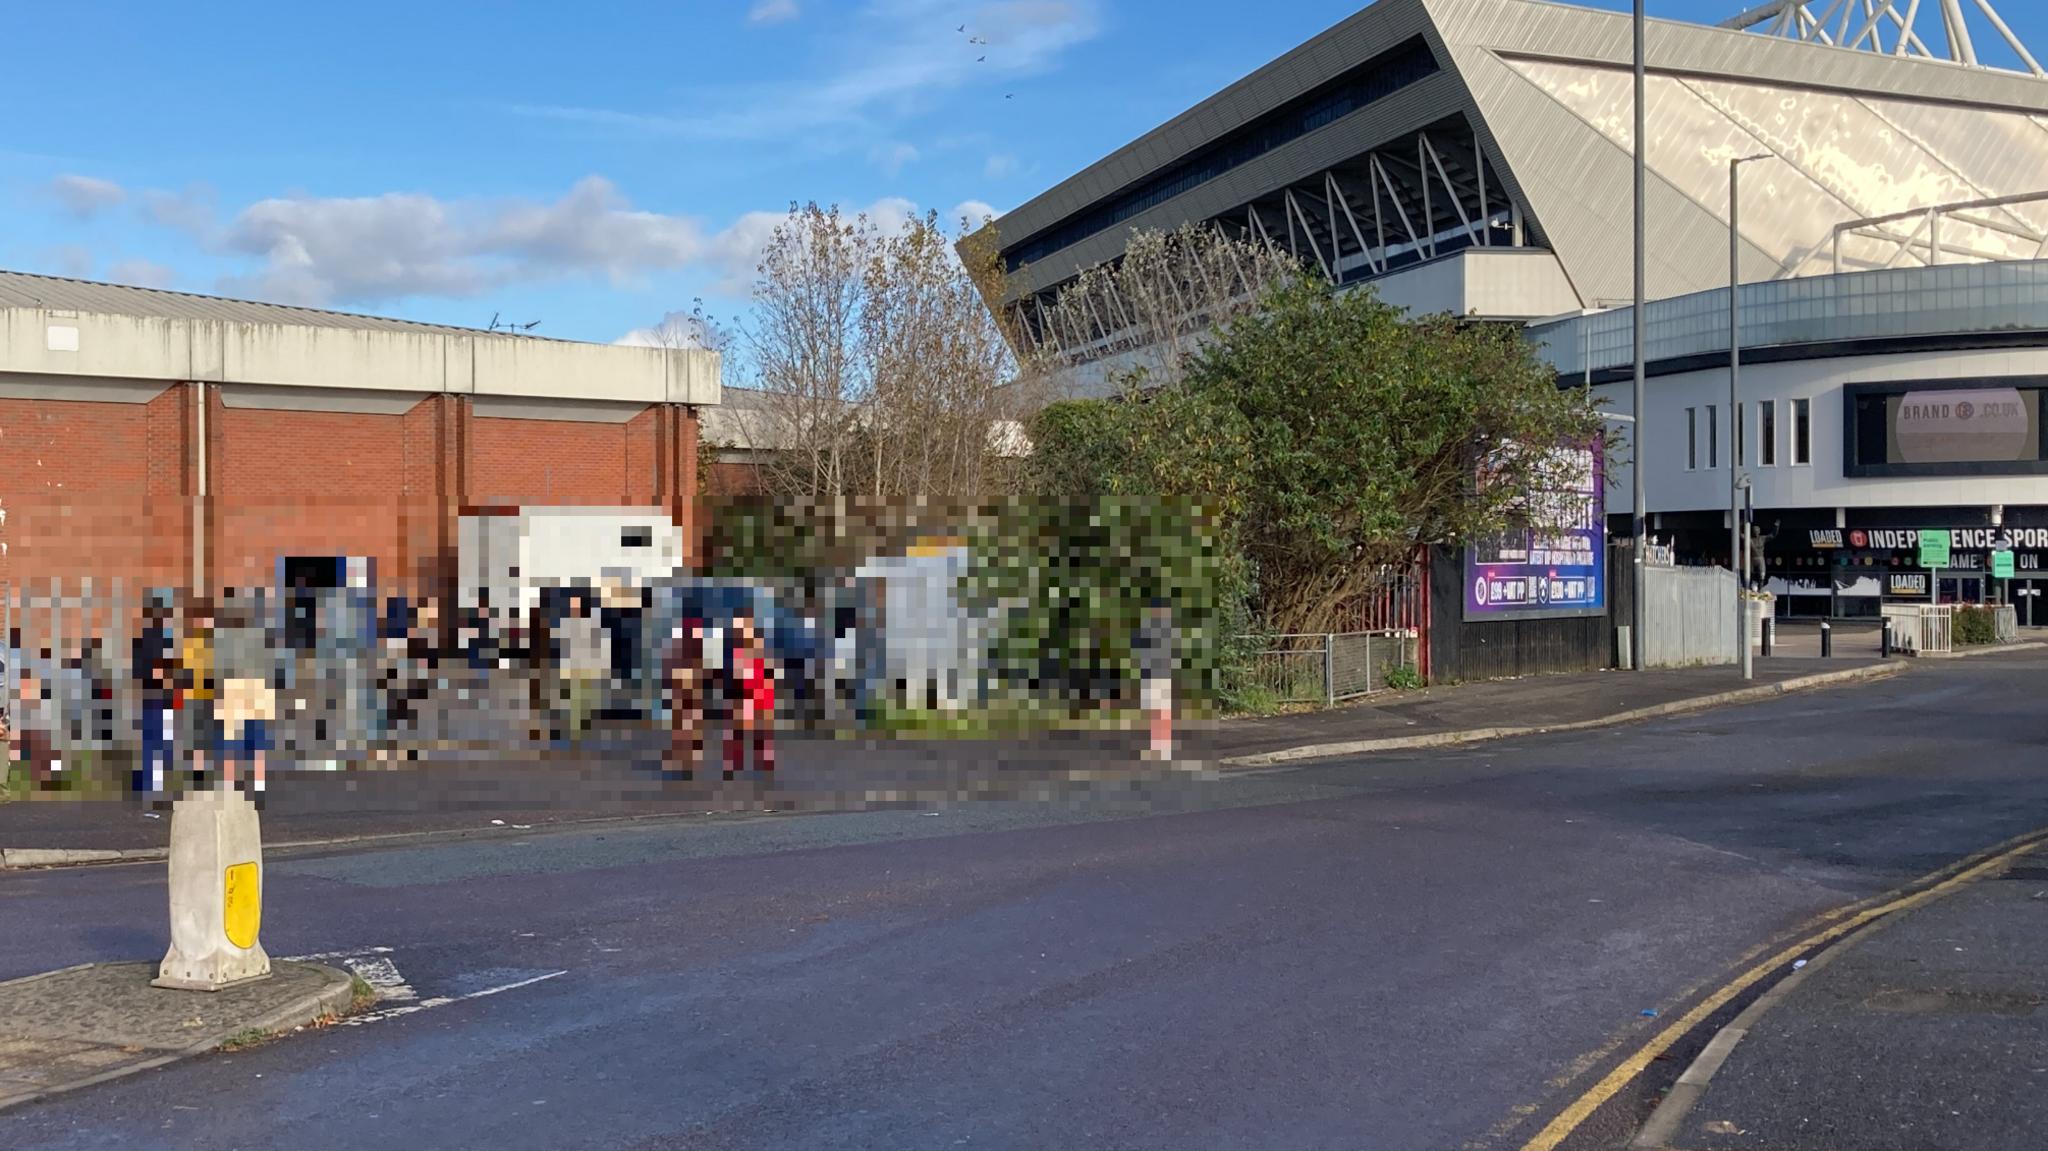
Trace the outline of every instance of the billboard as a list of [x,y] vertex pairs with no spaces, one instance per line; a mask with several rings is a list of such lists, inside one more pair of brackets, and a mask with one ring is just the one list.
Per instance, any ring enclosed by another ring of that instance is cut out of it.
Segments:
[[1465,549],[1464,618],[1468,620],[1504,620],[1606,614],[1604,475],[1602,454],[1595,446],[1554,449],[1551,487],[1530,497],[1529,525],[1480,539]]
[[1845,386],[1844,473],[1850,477],[1948,475],[2042,474],[2048,469],[2048,428],[2043,425],[2043,376],[1855,383]]

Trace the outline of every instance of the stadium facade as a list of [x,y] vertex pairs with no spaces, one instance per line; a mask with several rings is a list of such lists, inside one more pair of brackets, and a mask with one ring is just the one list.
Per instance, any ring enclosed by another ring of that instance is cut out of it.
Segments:
[[[1650,530],[1685,563],[1728,563],[1729,466],[1749,476],[1773,584],[1794,613],[1874,614],[1885,599],[2011,599],[2029,624],[2048,580],[2048,412],[2048,80],[1992,16],[2025,71],[1978,66],[1966,26],[1914,30],[1907,6],[1772,2],[1721,28],[1650,20],[1647,30],[1648,385],[1640,423]],[[1081,270],[1117,259],[1133,230],[1206,223],[1286,249],[1312,269],[1411,309],[1526,325],[1564,383],[1593,387],[1609,410],[1632,417],[1632,24],[1625,14],[1524,0],[1380,0],[1003,217],[996,225],[1018,320],[1027,327]],[[1731,422],[1728,396],[1729,160],[1764,155],[1745,169],[1740,231],[1742,389]],[[1631,450],[1622,448],[1605,503],[1615,535],[1630,531]],[[1915,544],[1921,529],[1954,531],[1951,567],[1920,569]],[[1091,333],[1054,333],[1085,382]],[[1986,578],[1997,550],[2013,551],[2013,578]]]

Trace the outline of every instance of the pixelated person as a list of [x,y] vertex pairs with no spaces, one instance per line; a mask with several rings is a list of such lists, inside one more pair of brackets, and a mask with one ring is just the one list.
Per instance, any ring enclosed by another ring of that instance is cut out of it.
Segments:
[[265,679],[236,677],[224,680],[221,687],[219,709],[224,738],[220,753],[223,780],[230,785],[235,784],[237,763],[248,766],[250,790],[259,794],[265,790],[265,752],[269,750],[268,725],[276,720],[275,692]]
[[213,622],[210,602],[195,598],[188,607],[186,633],[180,645],[176,682],[178,691],[175,705],[183,717],[184,743],[190,758],[195,780],[204,784],[207,759],[220,740],[214,705],[217,688],[213,658]]
[[162,796],[170,784],[176,745],[175,670],[167,608],[159,603],[144,607],[142,627],[133,642],[131,663],[138,688],[138,720],[142,757],[140,765],[131,773],[131,790],[140,795]]
[[1172,741],[1174,638],[1170,611],[1163,599],[1154,598],[1144,614],[1135,643],[1141,678],[1140,705],[1150,722],[1150,746],[1144,758],[1164,760],[1172,758]]
[[574,741],[587,735],[597,702],[601,679],[610,673],[607,638],[589,588],[576,588],[569,593],[563,617],[554,625],[561,688],[558,696],[566,702],[567,722],[565,738]]
[[[645,616],[643,591],[615,578],[606,578],[602,583],[599,595],[599,614],[601,628],[606,638],[607,656],[605,671],[612,699],[606,705],[607,710],[626,711],[638,697],[641,642]],[[626,718],[622,713],[613,718]]]
[[663,681],[670,707],[671,739],[664,757],[669,771],[686,780],[693,779],[704,764],[709,706],[707,686],[709,679],[704,661],[706,646],[706,622],[700,618],[684,618],[673,630],[662,651],[661,662]]
[[728,694],[731,699],[733,720],[725,745],[725,779],[733,779],[744,767],[747,743],[751,741],[753,758],[758,769],[765,773],[773,771],[773,731],[775,696],[774,674],[752,612],[742,611],[733,623],[733,657],[727,661]]
[[10,757],[28,767],[31,782],[39,788],[53,782],[57,757],[50,735],[37,724],[44,711],[43,702],[48,696],[48,685],[32,666],[23,663],[18,680],[16,718],[12,731]]

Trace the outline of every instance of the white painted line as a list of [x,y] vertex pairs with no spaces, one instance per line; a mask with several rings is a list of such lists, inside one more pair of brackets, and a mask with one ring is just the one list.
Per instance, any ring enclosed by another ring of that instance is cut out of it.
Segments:
[[530,985],[557,977],[569,973],[564,969],[516,982],[475,992],[459,997],[465,1000],[488,996]]
[[319,953],[285,958],[295,961],[336,960],[377,990],[379,1000],[394,1004],[340,1020],[341,1026],[358,1026],[470,999],[482,998],[549,980],[569,973],[564,969],[458,996],[442,996],[420,999],[418,991],[406,981],[391,958],[394,949],[387,947],[372,947],[360,949]]

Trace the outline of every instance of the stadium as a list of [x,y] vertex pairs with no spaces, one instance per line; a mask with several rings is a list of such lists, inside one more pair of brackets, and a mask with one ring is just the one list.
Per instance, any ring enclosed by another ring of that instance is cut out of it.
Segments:
[[[2048,448],[2041,419],[2048,372],[2048,132],[2048,78],[1990,4],[1775,0],[1716,27],[1652,20],[1646,27],[1646,383],[1644,411],[1633,412],[1633,38],[1628,14],[1525,0],[1380,0],[1007,214],[996,226],[1016,321],[1064,351],[1077,392],[1100,388],[1105,333],[1041,332],[1050,303],[1084,270],[1118,259],[1133,231],[1203,223],[1277,247],[1337,284],[1369,287],[1408,310],[1523,325],[1566,385],[1591,387],[1620,419],[1624,444],[1610,469],[1604,509],[1612,536],[1631,534],[1631,429],[1640,429],[1647,527],[1678,565],[1730,564],[1730,466],[1746,479],[1780,613],[1875,616],[1885,602],[2011,602],[2022,624],[2048,624],[2033,608],[2048,582]],[[1739,276],[1741,388],[1730,409],[1730,264]],[[1919,534],[1945,528],[1954,544],[1946,567],[1919,566]],[[1730,240],[1731,160],[1744,160],[1737,236]]]

